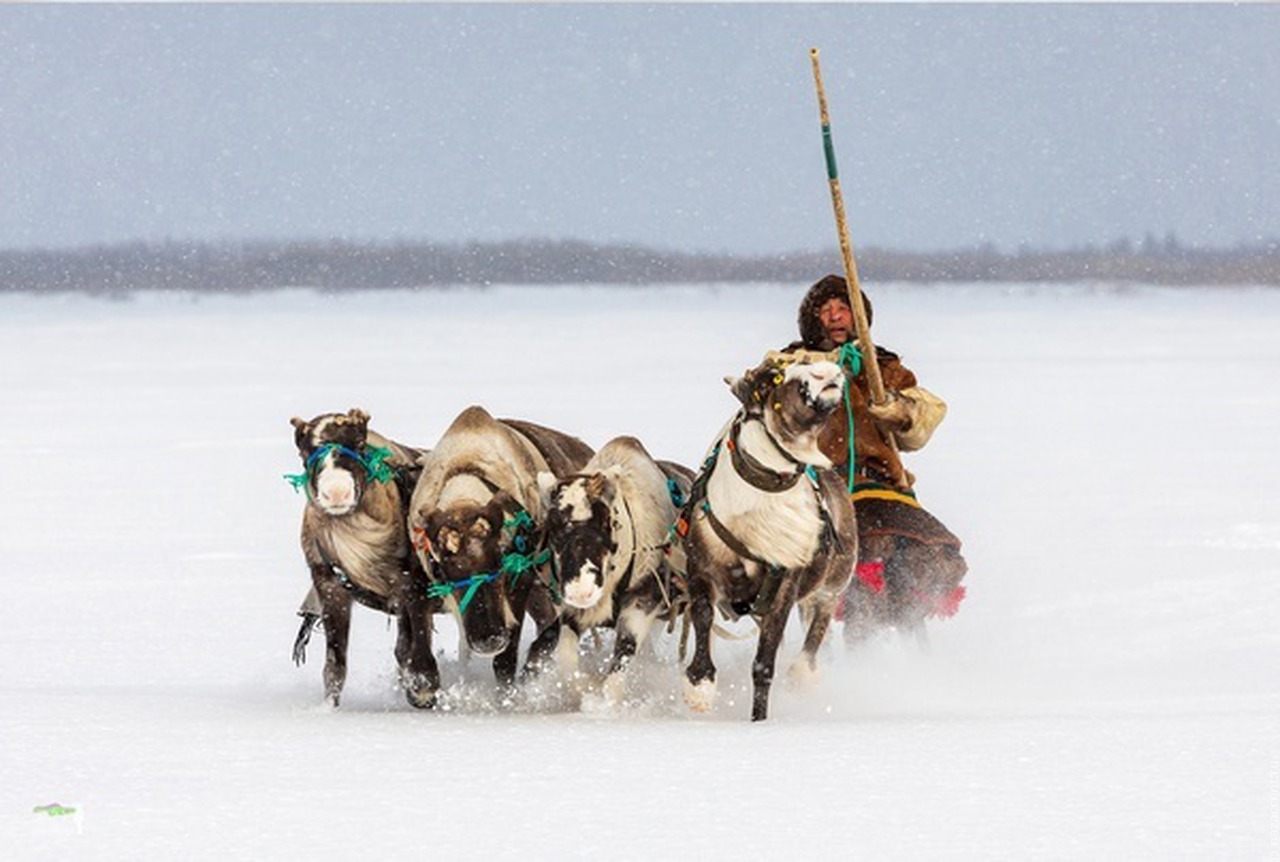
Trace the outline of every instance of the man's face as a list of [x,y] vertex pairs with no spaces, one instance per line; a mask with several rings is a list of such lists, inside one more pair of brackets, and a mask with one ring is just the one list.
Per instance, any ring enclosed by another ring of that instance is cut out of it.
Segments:
[[836,346],[841,345],[852,340],[854,336],[854,323],[851,309],[847,302],[839,298],[833,298],[826,301],[820,308],[818,312],[819,320],[827,335]]

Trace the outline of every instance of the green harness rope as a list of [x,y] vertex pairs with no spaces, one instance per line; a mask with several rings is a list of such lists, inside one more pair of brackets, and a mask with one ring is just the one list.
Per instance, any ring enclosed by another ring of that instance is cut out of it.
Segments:
[[309,482],[316,465],[332,451],[347,455],[361,464],[365,469],[367,478],[381,484],[391,480],[396,476],[395,470],[385,462],[394,455],[390,449],[382,447],[368,446],[363,453],[337,443],[325,443],[317,448],[306,460],[303,472],[298,474],[284,474],[284,478],[291,484],[295,491],[304,488],[309,488]]
[[855,440],[853,411],[849,391],[852,381],[862,370],[862,357],[857,347],[851,342],[846,342],[840,346],[837,364],[849,372],[845,377],[843,398],[848,426],[847,492],[852,495],[854,488],[855,462]]
[[477,574],[460,580],[434,583],[427,586],[426,592],[429,598],[442,598],[461,591],[463,596],[458,600],[458,614],[464,613],[480,587],[505,575],[509,577],[513,586],[523,574],[544,565],[552,554],[548,548],[536,553],[527,552],[527,535],[534,525],[532,519],[525,510],[520,510],[510,519],[504,521],[503,528],[514,532],[513,542],[515,549],[504,555],[497,571]]

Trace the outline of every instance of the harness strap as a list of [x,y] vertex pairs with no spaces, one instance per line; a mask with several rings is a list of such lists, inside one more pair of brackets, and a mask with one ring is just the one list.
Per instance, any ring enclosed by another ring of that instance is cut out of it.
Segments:
[[463,591],[464,595],[458,602],[459,614],[465,613],[466,609],[481,586],[494,580],[501,576],[501,571],[474,575],[457,581],[446,581],[429,584],[426,589],[427,597],[432,598],[444,598],[457,591]]
[[733,612],[741,616],[755,613],[755,606],[760,603],[768,604],[772,602],[781,583],[784,569],[762,559],[748,550],[711,511],[708,507],[705,511],[706,519],[718,537],[738,556],[754,561],[763,567],[764,574],[754,599],[748,602],[735,603],[731,605]]
[[[621,500],[625,515],[630,525],[631,539],[631,549],[627,567],[618,583],[617,589],[624,593],[629,589],[633,578],[639,549],[637,541],[635,520],[625,496],[621,496]],[[613,615],[615,623],[620,610],[619,605],[615,601],[613,609]]]
[[773,438],[768,429],[764,428],[765,435],[774,447],[785,459],[794,464],[796,469],[789,473],[782,473],[768,468],[739,446],[740,433],[745,416],[740,412],[731,429],[727,444],[735,470],[742,479],[757,489],[770,493],[779,493],[793,487],[804,473],[806,466],[787,453]]
[[350,457],[364,467],[367,478],[380,483],[384,483],[397,477],[397,471],[385,462],[393,456],[392,450],[384,447],[366,446],[363,453],[338,443],[325,443],[315,449],[304,463],[304,472],[297,474],[282,474],[284,478],[291,484],[295,492],[302,488],[307,488],[310,497],[309,484],[311,474],[316,464],[330,453],[335,452]]
[[[535,525],[527,511],[521,508],[505,521],[502,528],[512,531],[512,550],[503,555],[497,571],[477,574],[456,581],[442,580],[433,582],[425,587],[429,598],[442,598],[460,591],[464,593],[459,602],[459,614],[464,613],[480,587],[499,578],[504,574],[508,576],[513,584],[524,574],[545,564],[553,556],[547,547],[535,552],[529,549],[529,535]],[[557,591],[553,582],[550,586],[554,597]]]
[[705,518],[718,538],[738,556],[766,566],[772,565],[750,551],[720,520],[708,506],[704,510]]

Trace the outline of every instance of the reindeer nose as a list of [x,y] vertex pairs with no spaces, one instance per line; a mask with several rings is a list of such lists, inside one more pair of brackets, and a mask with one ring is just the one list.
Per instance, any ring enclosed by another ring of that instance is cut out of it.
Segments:
[[468,638],[468,647],[476,654],[483,657],[496,655],[504,650],[509,642],[506,632],[499,633],[482,637]]
[[321,495],[323,501],[327,503],[339,505],[349,503],[352,496],[350,488],[344,487],[335,488],[331,487],[325,489]]
[[579,578],[564,585],[563,590],[564,597],[567,603],[577,608],[587,608],[596,604],[601,596],[601,590],[593,583],[586,579]]

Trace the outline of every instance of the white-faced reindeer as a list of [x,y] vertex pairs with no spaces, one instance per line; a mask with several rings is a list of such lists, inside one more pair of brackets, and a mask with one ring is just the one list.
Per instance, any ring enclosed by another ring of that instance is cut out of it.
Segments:
[[692,471],[670,462],[656,462],[636,438],[623,436],[607,442],[579,473],[559,479],[547,473],[539,476],[546,512],[546,543],[552,554],[552,591],[561,607],[561,631],[556,663],[569,678],[577,669],[580,636],[597,626],[615,628],[614,651],[603,690],[610,703],[620,702],[624,689],[623,670],[646,637],[655,619],[683,604],[683,587],[675,582],[684,575],[683,543],[669,541],[679,513],[677,502],[683,503],[691,488]]
[[766,719],[777,654],[791,609],[800,602],[808,625],[802,652],[791,671],[807,676],[817,673],[816,657],[841,595],[851,578],[857,548],[853,510],[839,478],[829,471],[830,461],[819,451],[816,434],[825,419],[842,403],[844,376],[835,363],[772,353],[762,364],[729,383],[742,407],[714,444],[694,486],[690,502],[686,541],[690,614],[696,639],[694,655],[686,671],[685,701],[696,711],[708,711],[714,703],[717,673],[710,653],[715,609],[733,618],[750,614],[760,626],[753,670],[752,720]]
[[[354,408],[345,414],[325,413],[309,421],[292,418],[296,446],[304,467],[303,473],[288,477],[307,494],[301,530],[302,550],[311,574],[313,594],[326,639],[325,696],[329,703],[337,707],[347,672],[347,651],[352,603],[356,602],[397,617],[398,633],[395,654],[407,700],[416,707],[430,707],[440,679],[430,643],[432,603],[425,594],[425,582],[408,540],[406,524],[407,491],[416,477],[415,461],[423,453],[380,437],[368,429],[369,414]],[[301,663],[314,616],[306,614],[294,648],[295,661]]]

